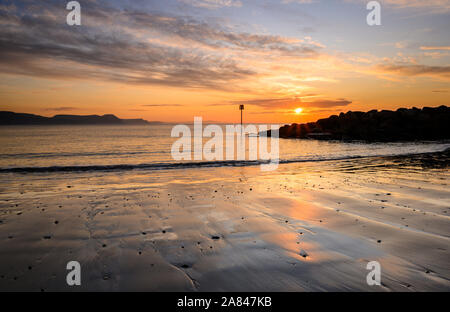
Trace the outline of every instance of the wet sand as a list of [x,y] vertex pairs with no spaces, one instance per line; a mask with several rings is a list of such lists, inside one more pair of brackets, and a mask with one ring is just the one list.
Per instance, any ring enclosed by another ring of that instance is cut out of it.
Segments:
[[[277,171],[262,174],[259,167],[187,169],[177,170],[42,174],[2,174],[0,185],[0,290],[53,291],[430,291],[450,291],[450,204],[448,154],[442,156],[381,158],[281,165]],[[81,263],[81,286],[69,287],[66,282],[66,263],[74,260]],[[366,264],[371,261],[379,261],[382,269],[381,286],[368,286],[366,282]]]

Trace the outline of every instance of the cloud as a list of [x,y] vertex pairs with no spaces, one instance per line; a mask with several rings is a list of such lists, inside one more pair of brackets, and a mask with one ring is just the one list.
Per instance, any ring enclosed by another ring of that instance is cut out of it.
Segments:
[[435,10],[439,10],[448,11],[450,10],[450,1],[448,0],[425,0],[427,1],[421,0],[385,0],[383,1],[389,5],[394,6],[400,8],[404,8],[408,7],[412,8],[416,8],[420,9],[427,8]]
[[222,26],[208,23],[193,18],[160,13],[138,11],[114,8],[100,1],[87,1],[83,3],[82,27],[71,27],[65,24],[65,17],[67,13],[58,1],[46,1],[38,6],[29,1],[15,1],[20,10],[6,5],[0,5],[1,26],[0,31],[0,72],[7,73],[52,78],[97,79],[123,83],[157,85],[192,88],[205,88],[230,90],[240,82],[259,76],[260,67],[250,67],[244,58],[250,58],[254,55],[276,57],[291,57],[297,59],[317,57],[322,47],[317,43],[309,39],[303,40],[273,35],[238,32]]
[[[397,9],[401,9],[410,8],[420,10],[424,13],[438,13],[438,14],[450,12],[450,0],[379,0],[383,6],[385,5],[389,7]],[[368,3],[368,0],[344,0],[347,2],[351,2]]]
[[36,76],[53,77],[91,78],[141,84],[158,84],[191,87],[218,87],[228,81],[244,78],[253,74],[251,70],[243,69],[232,59],[225,56],[208,54],[203,51],[179,48],[150,43],[136,36],[124,29],[117,29],[110,31],[97,27],[87,25],[76,28],[61,25],[50,16],[37,14],[33,15],[13,16],[6,14],[12,22],[0,28],[0,68],[3,72]]
[[429,51],[430,50],[450,50],[450,46],[421,46],[420,49],[423,50]]
[[50,107],[52,108],[47,108],[44,110],[49,111],[58,111],[56,112],[62,111],[66,111],[77,110],[77,108],[73,107]]
[[335,100],[317,100],[315,101],[302,103],[302,106],[305,107],[327,108],[336,107],[349,106],[352,102],[352,101],[345,99],[339,99]]
[[405,76],[424,76],[436,78],[450,79],[450,66],[430,66],[426,65],[404,64],[399,64],[393,63],[391,64],[381,64],[376,66],[376,69],[383,73],[390,74]]
[[242,6],[242,2],[237,0],[178,0],[184,3],[186,3],[196,7],[199,7],[211,9],[215,9],[225,7],[240,7]]
[[430,57],[434,59],[438,59],[449,56],[450,54],[449,52],[443,52],[436,51],[432,52],[423,52],[424,56]]
[[242,104],[247,105],[252,105],[261,107],[266,108],[294,108],[299,107],[308,108],[312,107],[317,108],[327,108],[347,106],[353,102],[343,98],[335,100],[322,99],[318,99],[311,101],[310,100],[304,101],[300,98],[267,98],[265,99],[255,99],[245,100],[233,101],[229,104],[238,105]]
[[151,30],[163,35],[185,41],[190,41],[211,48],[218,48],[235,49],[243,52],[247,51],[264,52],[276,52],[286,55],[305,58],[318,56],[320,51],[324,46],[308,37],[302,39],[285,37],[276,35],[262,34],[255,34],[243,32],[236,32],[216,24],[210,24],[187,17],[140,12],[127,12],[122,13],[121,18],[128,22],[128,26],[137,30],[144,29]]

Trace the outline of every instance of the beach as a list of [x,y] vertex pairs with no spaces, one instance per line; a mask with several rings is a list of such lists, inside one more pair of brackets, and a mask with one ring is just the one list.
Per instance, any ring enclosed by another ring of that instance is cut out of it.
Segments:
[[[279,164],[278,171],[262,172],[258,166],[109,171],[83,172],[1,173],[0,189],[0,291],[43,291],[450,291],[450,257],[449,156],[448,152],[400,156],[375,156],[351,159]],[[77,260],[81,265],[81,286],[68,286],[66,263]],[[381,286],[368,286],[366,264],[377,260],[381,266]]]

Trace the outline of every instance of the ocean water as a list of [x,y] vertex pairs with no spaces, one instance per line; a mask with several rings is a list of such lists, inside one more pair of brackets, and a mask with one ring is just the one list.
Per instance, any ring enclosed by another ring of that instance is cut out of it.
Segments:
[[[250,161],[217,161],[189,160],[177,161],[172,158],[171,153],[172,144],[178,139],[171,137],[172,124],[162,125],[130,126],[9,126],[0,127],[0,172],[4,173],[13,172],[52,172],[128,170],[143,169],[149,170],[194,167],[252,166],[259,163]],[[330,160],[337,160],[376,156],[389,156],[431,153],[444,151],[450,147],[450,142],[371,143],[304,140],[288,139],[279,139],[279,163],[314,162]]]

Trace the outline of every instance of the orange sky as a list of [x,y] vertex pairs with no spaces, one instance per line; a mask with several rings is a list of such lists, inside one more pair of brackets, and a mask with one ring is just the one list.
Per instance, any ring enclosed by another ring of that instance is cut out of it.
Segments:
[[[186,4],[174,14],[172,9],[181,6],[177,1],[168,1],[158,9],[124,10],[123,2],[113,5],[103,1],[86,3],[82,25],[75,29],[64,24],[66,11],[56,2],[50,1],[40,10],[19,2],[0,4],[0,9],[5,17],[0,35],[12,41],[0,48],[0,109],[51,116],[58,114],[114,114],[122,118],[143,118],[148,120],[174,122],[188,122],[198,115],[207,121],[239,122],[238,104],[246,104],[245,121],[267,123],[309,122],[344,111],[449,105],[450,43],[441,26],[448,25],[450,5],[446,1],[438,2],[431,1],[427,7],[415,2],[387,1],[383,8],[385,25],[372,27],[365,24],[364,5],[357,1],[333,1],[324,8],[321,1],[309,4],[274,0],[272,10],[254,6],[244,1],[239,5],[218,5],[224,2],[207,2],[208,6],[197,5],[200,0],[191,5]],[[292,16],[287,7],[308,17],[301,28],[312,28],[309,34],[287,18]],[[332,10],[346,12],[347,17],[336,15],[329,20]],[[93,13],[95,9],[108,13],[113,19]],[[294,113],[296,107],[304,108],[301,116]],[[35,27],[24,20],[35,19]]]

